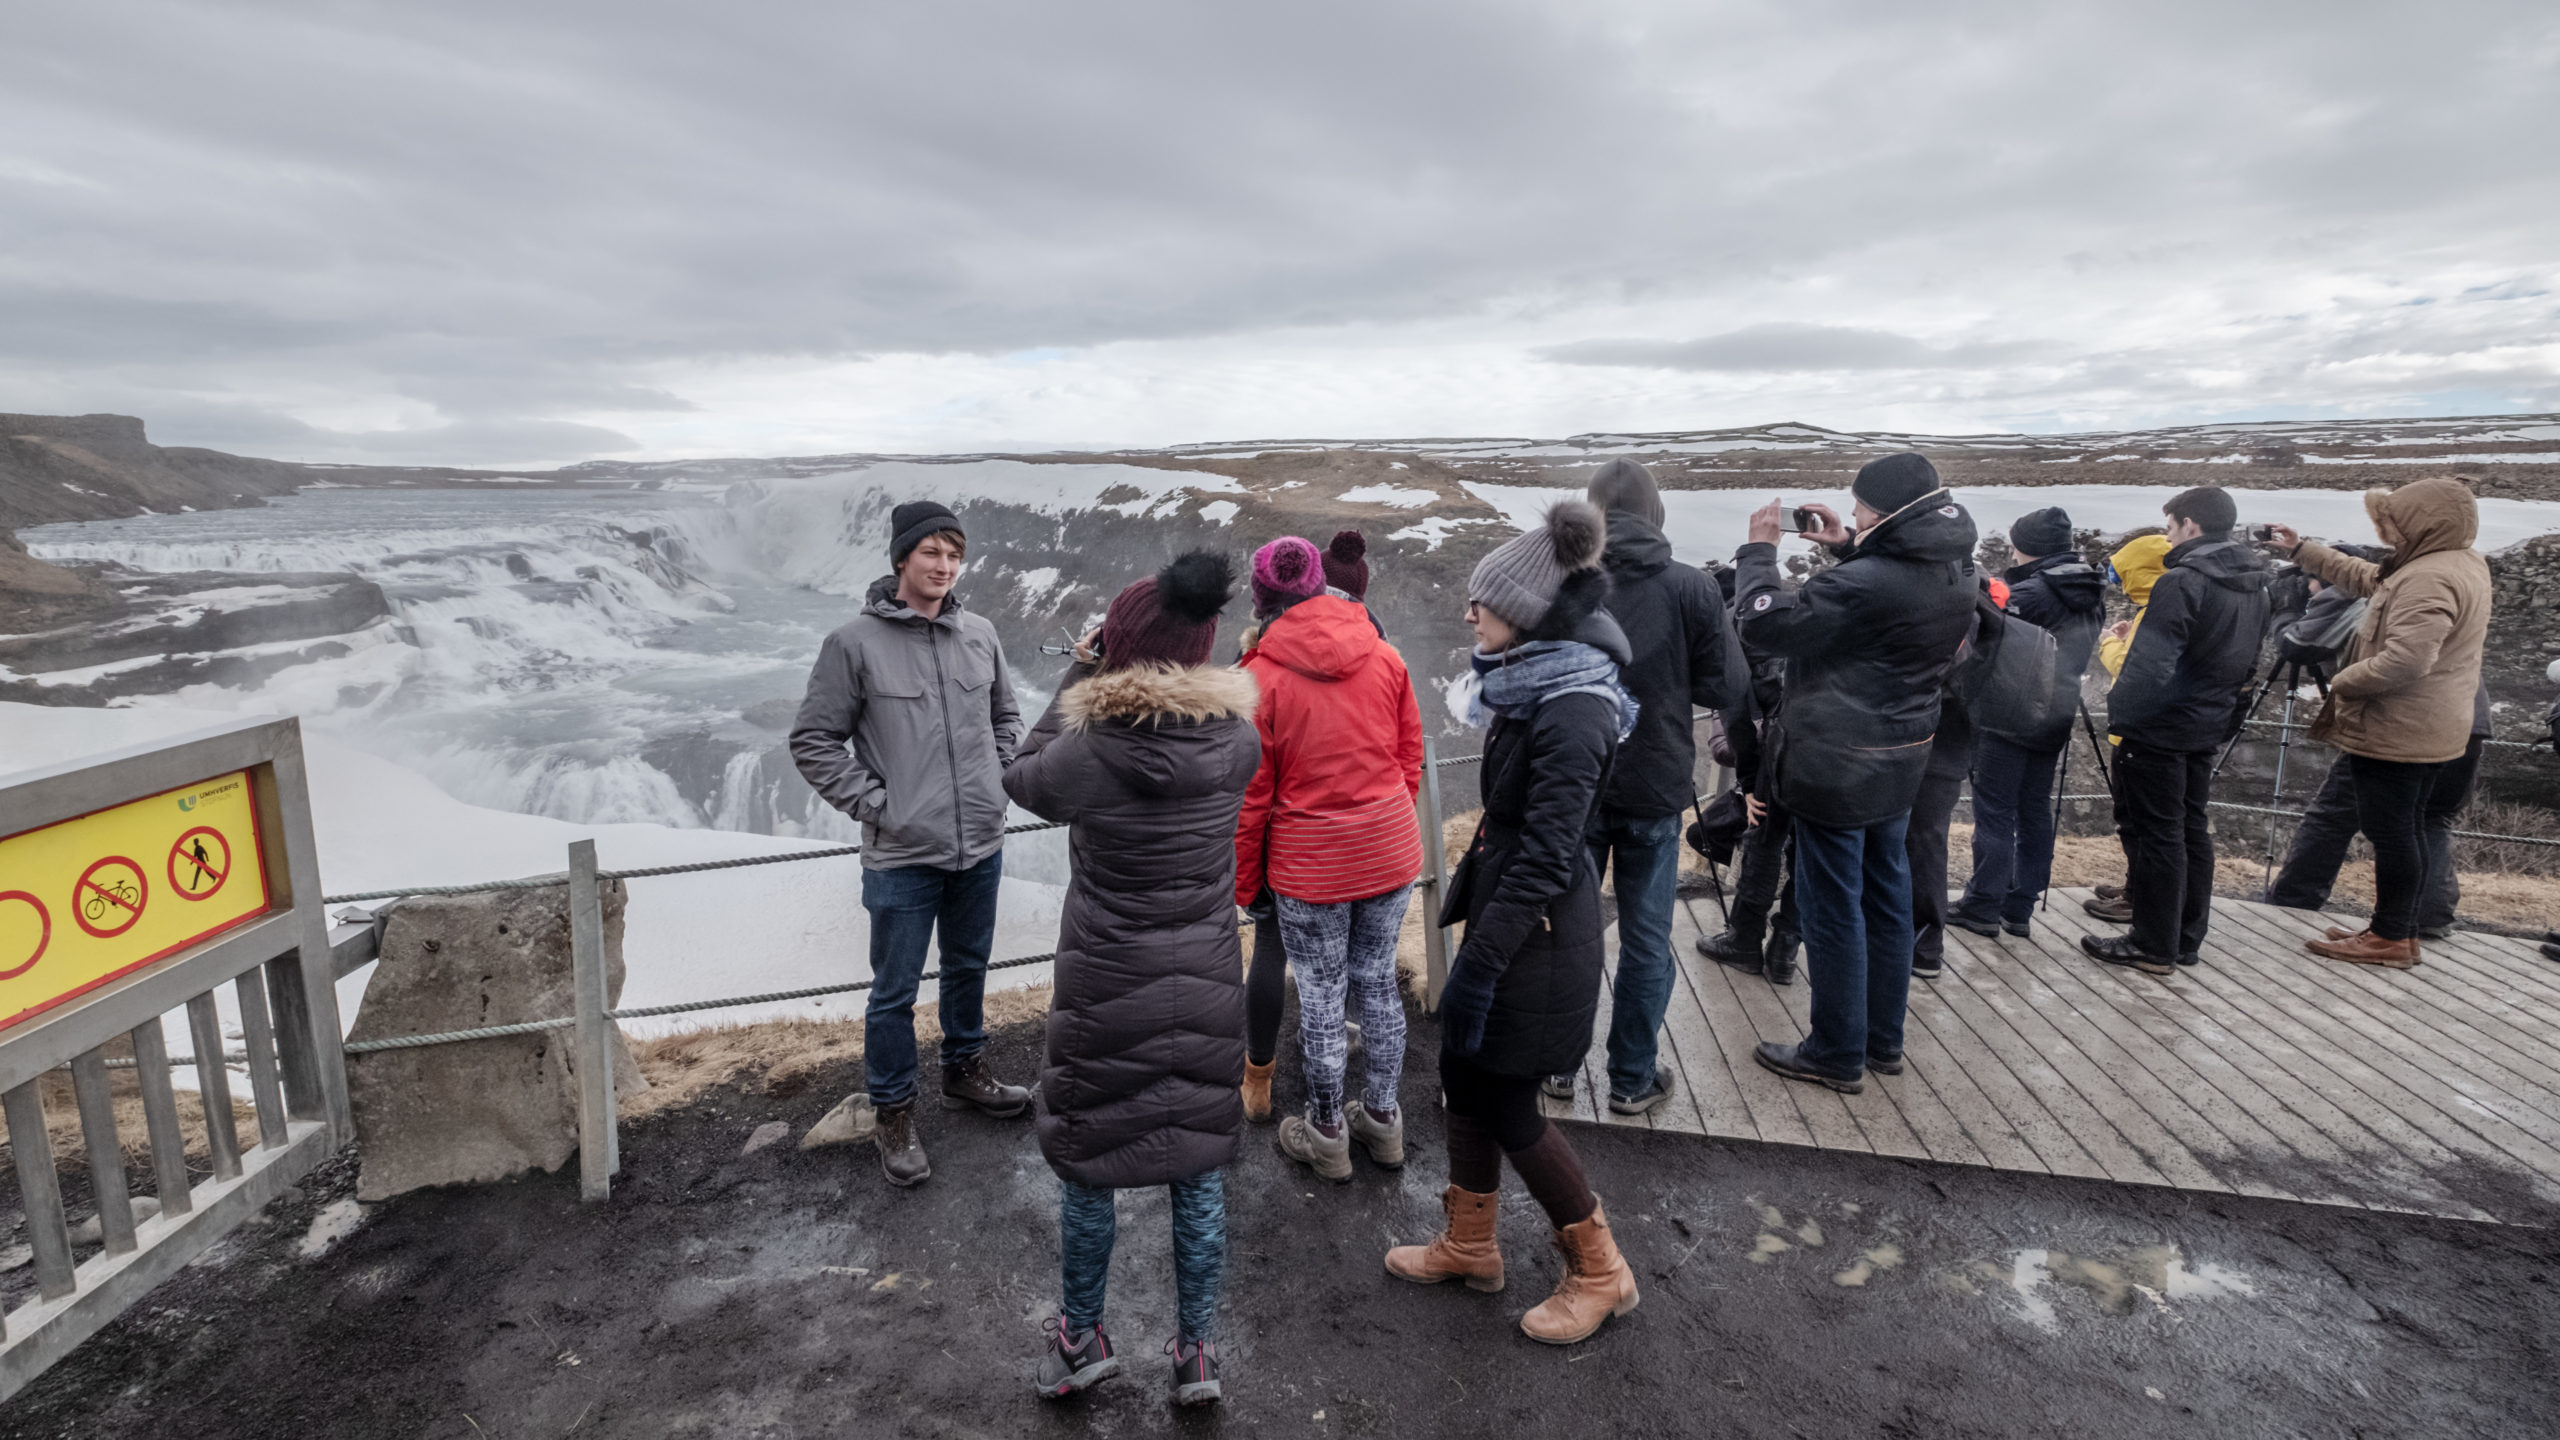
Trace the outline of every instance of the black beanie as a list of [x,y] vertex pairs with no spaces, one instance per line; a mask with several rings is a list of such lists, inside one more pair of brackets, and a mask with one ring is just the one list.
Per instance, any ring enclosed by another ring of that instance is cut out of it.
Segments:
[[923,538],[946,531],[962,534],[965,541],[965,532],[953,512],[940,503],[931,501],[912,501],[897,506],[892,510],[890,552],[893,568],[902,565]]
[[2071,547],[2072,529],[2067,512],[2058,507],[2045,507],[2021,516],[2010,528],[2008,534],[2012,549],[2022,557],[2038,558],[2059,553]]
[[1870,461],[1859,471],[1851,489],[1855,498],[1880,514],[1889,516],[1941,487],[1941,483],[1933,465],[1921,454],[1906,452]]
[[2191,520],[2209,537],[2227,537],[2237,520],[2236,504],[2220,486],[2200,486],[2183,491],[2171,498],[2162,509],[2167,517]]

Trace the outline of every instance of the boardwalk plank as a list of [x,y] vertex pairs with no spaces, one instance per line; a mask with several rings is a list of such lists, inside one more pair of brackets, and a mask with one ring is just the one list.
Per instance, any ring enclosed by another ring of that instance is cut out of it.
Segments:
[[[1875,1145],[1846,1106],[1846,1098],[1825,1088],[1786,1080],[1760,1068],[1755,1061],[1751,1066],[1759,1081],[1784,1093],[1820,1148],[1874,1152]],[[1701,985],[1722,984],[1744,1017],[1751,1041],[1795,1042],[1801,1037],[1801,1027],[1765,979],[1737,974],[1728,967],[1712,965],[1713,975],[1700,974]]]

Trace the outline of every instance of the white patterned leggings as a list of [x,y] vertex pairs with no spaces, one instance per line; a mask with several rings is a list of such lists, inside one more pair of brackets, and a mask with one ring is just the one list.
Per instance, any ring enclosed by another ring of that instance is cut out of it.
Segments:
[[1275,896],[1286,957],[1297,978],[1305,1077],[1311,1122],[1328,1127],[1340,1125],[1347,1058],[1346,1001],[1357,1001],[1365,1058],[1362,1103],[1374,1116],[1395,1113],[1406,1045],[1406,1017],[1397,982],[1396,951],[1412,888],[1408,885],[1375,897],[1332,904],[1311,904],[1283,895]]

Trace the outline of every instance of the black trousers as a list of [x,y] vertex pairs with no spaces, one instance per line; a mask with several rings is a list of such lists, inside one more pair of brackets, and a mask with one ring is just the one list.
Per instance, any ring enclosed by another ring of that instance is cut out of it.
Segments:
[[2374,848],[2376,870],[2376,898],[2371,930],[2385,940],[2405,940],[2415,936],[2419,906],[2427,892],[2430,863],[2424,828],[2426,812],[2444,762],[2421,763],[2386,761],[2350,754],[2360,827]]
[[1952,814],[1964,787],[1968,770],[1959,762],[1951,769],[1934,763],[1924,777],[1907,822],[1904,842],[1909,870],[1915,960],[1929,967],[1942,963],[1946,913],[1950,907],[1948,895],[1949,835]]
[[2143,952],[2164,959],[2199,953],[2208,931],[2215,858],[2207,810],[2214,753],[2160,750],[2127,738],[2115,748],[2115,819],[2127,862],[2126,898],[2133,911],[2131,938]]
[[[2300,821],[2282,866],[2266,894],[2267,903],[2308,910],[2324,909],[2361,823],[2350,756],[2340,755]],[[2451,832],[2471,798],[2485,737],[2473,736],[2463,756],[2441,766],[2421,819],[2428,866],[2427,887],[2416,917],[2421,931],[2451,927],[2460,901],[2459,881],[2453,861]]]
[[1253,1064],[1273,1064],[1285,1002],[1285,953],[1272,895],[1266,888],[1247,913],[1254,918],[1254,940],[1247,977],[1246,998],[1248,1057]]
[[1771,928],[1800,935],[1791,860],[1793,823],[1787,811],[1770,804],[1759,824],[1747,831],[1740,846],[1732,909],[1738,912],[1752,912],[1767,918],[1773,904],[1778,912]]

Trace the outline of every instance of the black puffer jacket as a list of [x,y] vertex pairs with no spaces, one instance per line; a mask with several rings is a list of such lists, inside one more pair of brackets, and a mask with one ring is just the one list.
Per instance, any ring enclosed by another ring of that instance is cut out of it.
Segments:
[[1693,802],[1696,755],[1693,706],[1725,709],[1739,702],[1747,678],[1743,658],[1715,581],[1698,568],[1678,562],[1660,529],[1634,514],[1612,510],[1606,516],[1608,539],[1603,563],[1613,582],[1608,608],[1623,630],[1633,656],[1624,667],[1624,683],[1642,707],[1634,730],[1621,747],[1602,802],[1606,811],[1636,819],[1678,815]]
[[2065,551],[2010,568],[2002,576],[2010,588],[2009,611],[2052,634],[2056,643],[2053,719],[2043,734],[2029,738],[2030,748],[2058,747],[2067,741],[2076,720],[2080,686],[2104,622],[2104,576],[2076,552]]
[[1193,1177],[1231,1161],[1244,1123],[1239,1088],[1246,1058],[1242,972],[1234,899],[1234,833],[1244,792],[1259,766],[1255,683],[1240,669],[1131,668],[1088,675],[1063,690],[1003,775],[1007,793],[1032,814],[1070,824],[1071,879],[1061,921],[1037,1126],[1043,1154],[1060,1176],[1094,1187],[1142,1187]]
[[[1585,838],[1618,746],[1616,706],[1606,698],[1585,693],[1550,699],[1525,720],[1498,716],[1489,728],[1482,769],[1483,819],[1454,877],[1440,923],[1465,922],[1464,940],[1451,967],[1481,966],[1498,976],[1476,1063],[1501,1075],[1544,1076],[1574,1070],[1589,1049],[1602,981],[1604,928],[1597,877]],[[1597,647],[1625,666],[1629,648],[1618,626],[1602,613],[1577,626],[1569,637]]]
[[2108,702],[2109,731],[2118,736],[2159,750],[2191,752],[2217,749],[2229,738],[2260,650],[2270,612],[2270,569],[2259,554],[2226,538],[2201,537],[2176,545],[2169,553]]
[[1971,557],[1978,536],[1974,522],[1961,505],[1941,496],[1904,508],[1862,536],[1838,563],[1789,592],[1782,587],[1775,544],[1751,543],[1737,551],[1736,611],[1745,643],[1787,657],[1782,707],[1760,736],[1775,801],[1800,819],[1831,828],[1860,828],[1909,810],[1927,765],[1948,670],[1973,627],[1978,581]]

